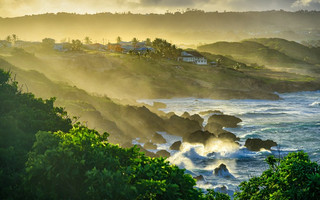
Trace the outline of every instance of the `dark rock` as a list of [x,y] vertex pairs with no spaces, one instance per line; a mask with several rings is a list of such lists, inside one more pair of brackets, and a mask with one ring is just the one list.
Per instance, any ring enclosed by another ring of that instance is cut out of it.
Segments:
[[200,175],[192,178],[196,179],[198,181],[204,181],[205,180],[203,176],[204,175]]
[[154,157],[159,157],[157,155],[152,152],[149,151],[145,149],[140,145],[134,145],[137,146],[140,150],[140,151],[145,153],[145,155],[153,158]]
[[152,142],[155,143],[162,144],[167,142],[163,136],[162,135],[158,133],[154,133],[153,137],[152,138]]
[[174,115],[176,114],[174,112],[170,112],[166,114],[166,117],[169,118],[173,116]]
[[130,148],[134,146],[131,142],[130,143],[129,141],[124,143],[120,146],[123,148]]
[[225,193],[223,194],[228,194],[229,196],[233,196],[234,195],[234,191],[230,190],[224,185],[221,187],[217,187],[214,189],[216,192]]
[[170,146],[170,150],[180,150],[180,149],[182,142],[181,141],[177,141],[175,142]]
[[218,138],[222,139],[226,139],[232,141],[238,141],[241,139],[239,138],[234,134],[230,132],[224,130],[224,132],[219,134],[218,137]]
[[164,103],[160,102],[153,102],[153,107],[158,109],[162,109],[167,107],[168,106]]
[[211,157],[215,156],[215,152],[210,152],[212,153],[209,153],[205,156],[210,157]]
[[208,131],[217,135],[218,135],[223,132],[223,126],[221,124],[213,122],[209,122],[211,123],[207,123],[207,124],[204,128],[204,130]]
[[201,116],[197,114],[191,115],[187,112],[185,112],[180,116],[183,118],[193,120],[198,122],[201,127],[202,127],[202,125],[204,120]]
[[199,130],[197,131],[196,131],[192,133],[186,137],[183,137],[183,139],[185,142],[194,143],[201,143],[205,145],[208,140],[212,138],[216,138],[217,137],[213,134],[207,131],[203,131]]
[[254,139],[249,138],[249,139],[246,140],[245,145],[246,146],[248,150],[253,151],[260,151],[260,149],[265,148],[263,149],[270,150],[271,147],[276,146],[277,146],[277,143],[271,140],[267,140],[263,141],[264,140],[254,138]]
[[122,122],[120,127],[124,128],[123,129],[123,130],[127,130],[128,134],[133,137],[147,137],[152,133],[153,133],[157,131],[165,131],[165,121],[156,114],[151,112],[149,109],[144,106],[142,107],[126,106],[120,110],[121,115],[119,115],[119,119],[120,118]]
[[222,187],[216,188],[216,191],[224,194],[227,194],[228,191],[226,186],[223,185]]
[[202,128],[203,121],[204,123],[204,119],[201,117],[199,116],[201,115],[195,114],[193,115],[192,115],[188,118],[191,120],[197,121]]
[[204,111],[198,113],[201,115],[215,114],[224,114],[220,111],[218,110],[207,110],[209,111]]
[[234,116],[226,115],[213,115],[208,119],[208,123],[213,123],[211,122],[217,123],[223,126],[224,127],[234,128],[237,127],[237,124],[243,121],[241,119]]
[[161,150],[157,152],[156,155],[159,156],[164,157],[168,157],[166,158],[170,157],[170,153],[168,151],[164,150]]
[[183,118],[176,115],[174,115],[170,117],[170,119],[165,120],[166,124],[166,128],[167,132],[173,135],[184,136],[189,135],[189,134],[202,129],[198,122],[188,119]]
[[145,143],[144,146],[145,149],[153,149],[151,150],[157,149],[157,145],[152,144],[154,143],[149,142],[147,143]]
[[187,112],[185,112],[180,116],[184,118],[189,118],[190,116],[191,115]]
[[139,143],[146,143],[150,141],[148,138],[144,137],[140,138],[139,138],[138,142],[139,140]]
[[227,178],[234,178],[234,176],[230,173],[225,164],[220,164],[220,166],[214,169],[214,174],[217,176]]

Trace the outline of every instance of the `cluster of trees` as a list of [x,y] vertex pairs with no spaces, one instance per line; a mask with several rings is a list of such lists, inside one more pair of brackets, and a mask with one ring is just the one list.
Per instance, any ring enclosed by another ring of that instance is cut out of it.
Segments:
[[266,160],[269,166],[268,170],[264,171],[260,177],[254,177],[247,181],[242,182],[240,185],[240,191],[235,194],[235,199],[240,200],[256,199],[263,200],[311,200],[316,200],[320,199],[320,167],[318,163],[310,161],[310,160],[307,154],[303,152],[299,152],[295,153],[291,153],[282,159],[277,159],[273,156],[269,156]]
[[[10,73],[0,69],[0,194],[0,199],[202,199],[213,200],[217,199],[228,200],[229,196],[209,190],[205,193],[195,187],[195,180],[182,169],[170,164],[163,158],[150,158],[141,153],[138,148],[121,148],[108,142],[108,133],[101,134],[78,123],[73,125],[71,119],[62,108],[54,107],[54,98],[47,100],[40,99],[29,93],[23,93],[19,91],[17,82],[10,77]],[[268,156],[267,161],[270,167],[259,177],[254,177],[240,184],[240,190],[234,195],[237,200],[254,199],[319,199],[320,193],[320,166],[315,162],[311,162],[307,154],[300,152],[290,154],[282,159],[278,159]]]
[[6,41],[9,43],[11,43],[14,47],[15,44],[18,40],[18,38],[16,34],[11,34],[13,35],[9,35],[6,37]]
[[[144,42],[145,47],[150,47],[153,49],[151,50],[149,49],[143,52],[138,51],[134,50],[138,48],[138,46],[139,40],[135,37],[130,41],[134,49],[130,52],[129,53],[134,55],[138,55],[140,56],[142,55],[149,58],[162,58],[177,59],[181,54],[182,50],[178,48],[174,45],[166,41],[165,39],[157,38],[152,41],[151,40],[150,38],[147,38]],[[117,44],[119,44],[123,41],[119,35],[116,39]]]
[[178,48],[174,45],[173,45],[165,40],[164,39],[156,38],[152,43],[152,47],[154,48],[154,52],[151,52],[151,56],[163,57],[166,58],[175,59],[181,55],[182,50]]
[[1,46],[6,47],[15,46],[15,45],[18,40],[18,36],[15,34],[11,34],[13,35],[9,35],[4,39],[6,40],[1,41],[0,39],[0,48]]
[[28,159],[28,152],[30,151],[35,140],[35,133],[40,130],[45,131],[56,131],[60,130],[67,131],[72,128],[71,121],[67,116],[67,113],[61,108],[55,107],[53,106],[54,98],[47,100],[40,99],[29,93],[21,93],[18,89],[17,82],[10,78],[10,73],[0,69],[0,142],[0,199],[18,199],[23,197],[23,180],[25,176],[25,164]]

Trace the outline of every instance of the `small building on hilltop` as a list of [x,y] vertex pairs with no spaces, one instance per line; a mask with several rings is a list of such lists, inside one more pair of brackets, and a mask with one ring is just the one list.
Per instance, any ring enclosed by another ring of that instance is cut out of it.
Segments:
[[192,63],[199,65],[207,65],[207,59],[202,55],[198,52],[196,51],[182,51],[181,55],[182,56],[178,58],[178,61],[180,61]]
[[112,52],[123,52],[124,49],[123,48],[120,44],[116,43],[114,44],[110,43],[107,45],[107,49]]

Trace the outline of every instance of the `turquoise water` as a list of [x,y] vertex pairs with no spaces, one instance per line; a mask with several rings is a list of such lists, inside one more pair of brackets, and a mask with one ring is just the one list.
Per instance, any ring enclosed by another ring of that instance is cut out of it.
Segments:
[[[179,115],[186,111],[192,114],[197,114],[202,111],[213,110],[219,110],[226,114],[237,116],[243,120],[237,128],[227,129],[240,137],[240,148],[229,147],[228,144],[221,144],[213,143],[209,149],[200,145],[191,145],[185,144],[185,149],[181,152],[171,152],[172,156],[169,159],[171,162],[187,169],[187,172],[194,176],[203,175],[205,180],[198,183],[198,187],[205,188],[215,188],[224,185],[230,190],[234,191],[237,190],[237,186],[241,181],[246,180],[250,177],[259,175],[268,167],[264,160],[268,155],[273,154],[278,157],[282,157],[290,152],[302,150],[309,153],[310,158],[314,161],[320,162],[320,91],[313,92],[304,92],[280,94],[281,100],[274,101],[264,100],[218,100],[189,98],[173,99],[142,100],[143,102],[151,104],[155,101],[166,103],[168,108],[162,109],[165,113],[173,111]],[[243,145],[247,138],[252,138],[271,139],[278,143],[278,147],[274,147],[271,151],[250,152]],[[224,163],[235,178],[218,177],[213,175],[213,171],[220,163]],[[212,147],[217,154],[209,154]],[[209,116],[201,116],[206,120]]]

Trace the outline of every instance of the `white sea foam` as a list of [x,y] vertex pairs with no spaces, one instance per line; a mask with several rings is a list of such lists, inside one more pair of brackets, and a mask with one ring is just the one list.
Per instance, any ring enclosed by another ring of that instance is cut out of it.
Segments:
[[308,106],[316,107],[320,106],[320,101],[316,101],[312,103]]
[[[220,110],[225,114],[239,116],[243,121],[239,127],[227,130],[237,135],[240,139],[240,148],[236,145],[217,140],[212,140],[206,145],[200,144],[194,145],[186,143],[182,143],[182,151],[170,151],[169,148],[172,143],[182,138],[171,138],[166,133],[162,135],[168,142],[168,144],[158,145],[158,149],[166,149],[171,153],[170,162],[179,166],[187,169],[188,173],[195,175],[204,175],[208,183],[198,183],[197,187],[204,188],[212,188],[219,183],[229,186],[228,190],[235,190],[237,185],[243,180],[247,180],[249,176],[258,176],[268,167],[264,160],[269,155],[278,155],[278,149],[273,147],[271,151],[265,150],[257,152],[250,151],[243,146],[246,139],[250,137],[264,139],[272,139],[280,145],[280,155],[282,156],[292,151],[303,150],[309,153],[315,161],[320,159],[319,148],[319,143],[316,139],[320,133],[319,125],[320,113],[318,109],[320,106],[320,91],[314,92],[304,92],[280,94],[281,100],[276,101],[262,100],[223,100],[197,99],[193,98],[144,100],[152,103],[155,101],[166,103],[167,107],[161,110],[165,112],[174,112],[180,115],[186,111],[192,114],[196,114],[202,111],[215,110]],[[236,181],[212,176],[213,170],[222,163],[225,164],[232,175],[236,176]],[[210,115],[202,115],[205,124]]]

